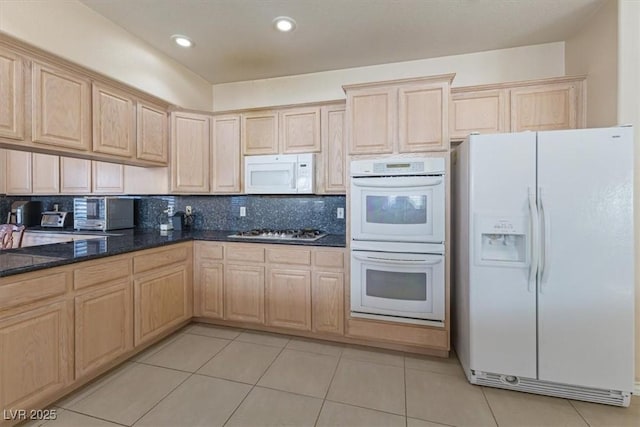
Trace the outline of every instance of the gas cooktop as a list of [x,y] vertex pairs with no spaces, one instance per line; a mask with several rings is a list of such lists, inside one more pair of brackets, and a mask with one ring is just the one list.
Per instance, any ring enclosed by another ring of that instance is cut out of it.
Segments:
[[327,235],[327,234],[319,230],[307,228],[303,229],[286,229],[282,230],[270,229],[254,229],[246,231],[240,231],[227,237],[231,237],[236,238],[257,239],[284,240],[296,240],[315,241]]

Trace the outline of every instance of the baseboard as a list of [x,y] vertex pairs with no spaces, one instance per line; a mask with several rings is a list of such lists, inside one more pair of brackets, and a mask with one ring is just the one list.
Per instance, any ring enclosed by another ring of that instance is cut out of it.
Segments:
[[639,396],[640,396],[640,381],[636,381],[635,384],[635,386],[633,394]]

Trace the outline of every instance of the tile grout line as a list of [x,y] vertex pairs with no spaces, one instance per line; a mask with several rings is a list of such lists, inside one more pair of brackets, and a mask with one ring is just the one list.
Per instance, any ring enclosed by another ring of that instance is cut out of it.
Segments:
[[129,427],[129,425],[125,424],[115,421],[104,418],[98,417],[97,416],[84,413],[69,409],[65,409],[65,411],[68,411],[73,413],[102,421],[108,422],[109,423],[119,425],[117,426]]
[[327,400],[326,399],[337,372],[342,356],[344,349],[345,348],[341,348],[340,354],[337,357],[337,359],[335,367],[332,374],[331,379],[329,383],[326,391],[322,400],[322,403],[319,411],[316,417],[316,419],[314,423],[314,427],[317,426],[319,419],[325,404]]
[[577,412],[580,417],[586,424],[586,425],[591,427],[591,425],[588,421],[574,404],[572,400],[566,399],[574,410]]
[[[275,361],[280,355],[284,350],[290,339],[289,339],[285,345],[280,349],[280,351],[260,376],[255,383],[240,402],[225,421],[223,424],[223,427],[227,425],[227,424],[235,414],[240,407],[255,388],[260,380],[271,367]],[[243,342],[242,340],[238,342]]]
[[490,410],[490,412],[493,418],[495,423],[498,427],[500,426],[492,408],[490,402],[489,402],[485,392],[485,387],[480,385],[482,394]]
[[[189,375],[181,382],[172,389],[148,410],[138,418],[131,425],[133,426],[137,423],[149,413],[154,409],[170,395],[192,377],[194,376],[196,372],[212,359],[232,342],[230,339],[229,342],[219,350],[212,356],[194,372],[184,371],[176,369],[167,368],[155,365],[145,364],[147,366],[151,366],[168,369],[179,372],[184,373],[189,373]],[[180,331],[177,335],[182,334]],[[143,362],[138,363],[144,364]]]
[[406,357],[406,353],[403,353],[403,380],[404,390],[405,412],[405,427],[408,427],[408,408],[407,387],[407,374]]

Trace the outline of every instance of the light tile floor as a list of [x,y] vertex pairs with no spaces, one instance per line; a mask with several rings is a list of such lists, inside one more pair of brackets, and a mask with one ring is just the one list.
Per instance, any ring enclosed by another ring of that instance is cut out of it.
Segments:
[[58,419],[42,423],[29,422],[28,427],[44,425],[48,427],[112,427],[120,425],[141,427],[248,426],[399,426],[413,427],[462,426],[640,426],[640,397],[634,397],[630,408],[620,408],[475,386],[468,383],[455,356],[448,359],[424,357],[363,347],[348,346],[292,337],[197,324],[192,324],[80,390],[56,403]]

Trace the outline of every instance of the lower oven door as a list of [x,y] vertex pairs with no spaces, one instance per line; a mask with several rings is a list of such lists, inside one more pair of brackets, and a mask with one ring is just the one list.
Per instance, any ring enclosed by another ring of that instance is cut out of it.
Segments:
[[352,250],[351,255],[351,312],[440,321],[444,320],[445,293],[444,262],[444,255],[360,251]]

